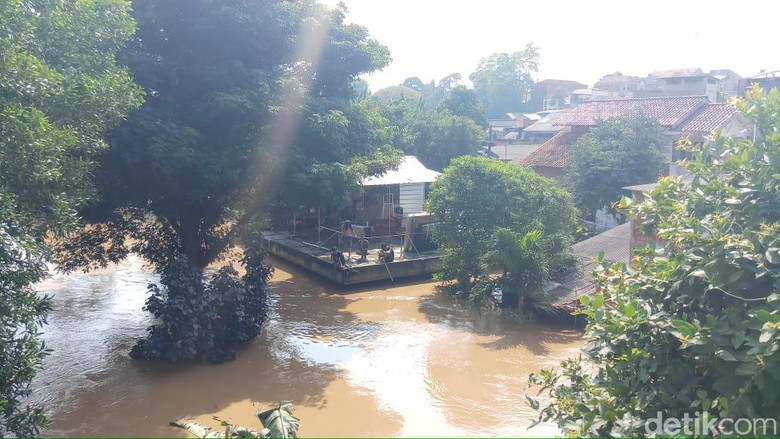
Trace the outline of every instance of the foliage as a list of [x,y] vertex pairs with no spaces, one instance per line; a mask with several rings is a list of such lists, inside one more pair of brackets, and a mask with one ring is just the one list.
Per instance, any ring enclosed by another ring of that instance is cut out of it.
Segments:
[[220,422],[225,432],[213,431],[208,427],[187,420],[171,421],[171,425],[189,430],[195,437],[214,439],[222,438],[226,439],[235,438],[297,438],[301,420],[292,414],[293,408],[292,403],[280,403],[277,407],[263,411],[258,411],[256,415],[262,424],[264,428],[259,431],[253,428],[241,427],[236,426],[226,420],[222,420],[215,416],[214,419]]
[[246,274],[239,279],[236,270],[230,265],[220,268],[204,285],[201,272],[183,260],[167,265],[161,274],[164,290],[152,283],[149,287],[150,295],[144,309],[152,313],[158,320],[149,330],[149,337],[136,344],[130,352],[132,358],[148,360],[155,359],[173,362],[206,360],[216,363],[235,358],[239,344],[258,336],[268,315],[267,291],[272,269],[262,263],[266,253],[256,242],[248,247],[241,262],[246,268]]
[[484,116],[484,110],[474,91],[462,85],[458,85],[447,92],[442,100],[439,107],[448,111],[455,116],[461,116],[469,118],[482,128],[487,128],[487,122]]
[[260,419],[264,427],[268,430],[267,437],[278,438],[296,438],[300,424],[300,420],[292,414],[292,403],[280,404],[277,408],[261,412],[257,415]]
[[[501,275],[495,282],[503,291],[502,304],[522,308],[522,300],[527,297],[538,298],[541,287],[550,279],[550,259],[543,246],[543,235],[538,229],[532,230],[523,235],[518,234],[507,228],[498,228],[493,234],[489,248],[482,257],[483,271],[489,273],[497,269],[501,270]],[[478,300],[485,296],[472,297]]]
[[414,141],[409,150],[413,152],[425,166],[435,170],[443,170],[449,163],[452,158],[467,155],[473,155],[479,150],[484,133],[483,129],[469,117],[453,115],[449,110],[443,109],[423,114],[412,126],[414,130]]
[[[705,419],[775,418],[780,411],[780,168],[780,99],[775,89],[767,96],[756,86],[737,107],[753,120],[764,136],[754,141],[716,134],[704,146],[683,142],[680,147],[695,158],[683,165],[694,177],[689,187],[676,178],[663,178],[645,201],[637,204],[624,200],[622,206],[650,233],[655,234],[658,243],[638,252],[631,267],[603,264],[596,272],[600,288],[595,296],[583,298],[584,312],[590,319],[586,334],[590,341],[580,357],[563,362],[561,371],[546,370],[532,377],[532,382],[549,390],[550,402],[540,411],[540,419],[555,421],[567,433],[580,436],[646,436],[645,422],[661,413],[666,417]],[[776,431],[762,431],[760,422],[756,434],[776,435]],[[711,436],[719,433],[705,427],[702,435]]]
[[512,53],[495,53],[481,60],[477,68],[469,77],[474,85],[474,90],[485,111],[485,115],[488,119],[505,117],[507,112],[526,110],[534,85],[532,75],[538,71],[539,53],[538,48],[532,43],[528,43],[523,50]]
[[[437,229],[436,238],[444,254],[442,271],[437,276],[444,281],[455,280],[462,291],[468,292],[481,280],[487,280],[495,267],[503,268],[507,272],[514,270],[518,287],[533,287],[539,277],[547,277],[545,273],[566,263],[572,234],[575,227],[576,210],[571,201],[570,195],[552,180],[539,176],[528,169],[491,159],[471,157],[460,157],[453,160],[441,176],[431,186],[427,209],[443,222]],[[514,249],[523,254],[523,246],[534,249],[533,254],[525,254],[517,264],[507,260],[515,256]],[[537,252],[544,256],[544,264],[537,262],[532,265],[521,264]],[[503,248],[505,238],[513,238],[512,248]]]
[[586,217],[592,217],[598,209],[605,207],[613,211],[614,204],[621,199],[623,187],[656,181],[666,165],[666,159],[664,154],[667,141],[662,127],[655,120],[642,116],[629,116],[599,121],[596,126],[580,138],[571,148],[571,160],[567,170],[567,179],[575,198],[575,202]]
[[140,93],[125,70],[114,65],[114,51],[123,45],[135,29],[128,13],[130,3],[119,0],[54,2],[45,0],[2,0],[0,4],[0,167],[0,437],[11,435],[26,437],[37,435],[46,422],[42,409],[25,403],[25,398],[31,394],[30,382],[40,367],[45,350],[38,332],[51,305],[48,297],[39,296],[31,286],[46,276],[47,249],[43,238],[59,236],[77,224],[76,209],[92,197],[94,190],[89,180],[94,165],[92,158],[105,147],[101,134],[120,120],[127,111],[140,103]]
[[[424,86],[420,99],[403,97],[393,100],[379,99],[382,112],[392,133],[388,141],[408,154],[417,156],[424,165],[435,170],[442,170],[452,158],[464,155],[472,155],[478,152],[484,135],[485,120],[482,114],[482,109],[473,91],[456,84],[459,78],[456,73],[443,78],[438,85]],[[429,103],[435,100],[437,104],[430,108]],[[406,82],[414,83],[410,77]]]
[[[222,271],[210,284],[200,285],[201,273],[241,236],[246,236],[266,223],[271,211],[283,211],[290,203],[319,202],[336,194],[353,192],[362,177],[380,173],[400,159],[400,153],[384,146],[383,119],[367,100],[354,101],[353,81],[359,76],[389,63],[388,49],[369,37],[366,28],[344,22],[344,9],[330,9],[311,0],[174,0],[137,2],[132,13],[138,22],[138,32],[118,58],[129,68],[137,82],[147,90],[148,102],[111,133],[111,149],[102,156],[98,176],[101,200],[84,212],[92,226],[59,247],[63,271],[104,266],[137,251],[162,275],[163,288],[153,291],[157,299],[147,307],[163,318],[159,331],[151,327],[150,338],[135,349],[137,356],[170,360],[231,358],[234,346],[218,347],[222,322],[217,322],[221,306],[234,306],[215,298],[224,292],[266,287],[262,284],[242,286],[230,270]],[[253,294],[235,293],[238,306],[254,309]],[[178,309],[191,311],[188,322],[171,322]]]

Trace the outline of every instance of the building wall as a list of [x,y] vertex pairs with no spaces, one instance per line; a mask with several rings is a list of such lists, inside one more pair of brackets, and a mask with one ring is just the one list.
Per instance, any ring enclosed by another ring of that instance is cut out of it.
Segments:
[[399,204],[403,211],[404,215],[423,212],[423,208],[425,199],[425,183],[415,183],[413,184],[400,184],[400,191]]

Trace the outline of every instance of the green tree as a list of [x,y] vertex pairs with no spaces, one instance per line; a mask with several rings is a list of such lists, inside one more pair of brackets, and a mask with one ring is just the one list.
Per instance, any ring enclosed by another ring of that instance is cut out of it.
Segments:
[[119,0],[64,2],[3,0],[0,4],[0,166],[0,438],[9,435],[24,437],[34,436],[47,423],[42,408],[26,404],[25,399],[31,392],[30,385],[46,352],[38,335],[50,305],[49,297],[40,297],[31,286],[46,276],[47,249],[44,237],[56,238],[77,225],[76,210],[95,194],[89,178],[94,168],[93,158],[105,148],[101,133],[119,121],[128,110],[141,102],[140,93],[125,70],[114,64],[114,51],[123,45],[134,31],[134,23],[128,14],[130,3]]
[[[520,251],[538,247],[545,256],[547,272],[568,263],[568,254],[575,225],[576,212],[569,194],[552,180],[540,176],[527,169],[496,160],[473,157],[460,157],[452,160],[442,176],[433,183],[426,207],[442,221],[436,232],[436,239],[444,253],[443,268],[437,277],[445,281],[455,280],[458,290],[471,293],[476,285],[485,285],[495,268],[502,268],[504,272],[515,270],[520,278],[525,270],[530,275],[537,267],[515,267],[499,254],[506,233],[498,229],[508,229],[513,235],[509,236]],[[486,287],[477,290],[487,292]],[[536,285],[535,280],[528,285]]]
[[406,150],[417,156],[423,164],[432,169],[441,170],[445,168],[453,158],[465,155],[473,155],[480,149],[481,141],[485,136],[484,129],[468,117],[454,115],[445,109],[438,109],[431,112],[424,113],[415,119],[412,126],[414,140],[412,145]]
[[577,205],[586,217],[592,217],[598,209],[605,207],[613,211],[613,205],[622,198],[622,187],[656,181],[668,164],[664,154],[668,141],[664,130],[657,121],[643,116],[628,116],[599,121],[595,127],[579,139],[571,148],[571,161],[566,171],[568,183],[572,190]]
[[[353,81],[360,75],[389,63],[388,49],[369,37],[365,27],[344,23],[344,9],[331,10],[313,0],[163,0],[138,2],[133,9],[140,30],[119,57],[149,94],[147,102],[111,134],[111,149],[102,158],[99,176],[102,201],[86,212],[94,225],[61,247],[64,271],[99,266],[120,260],[132,252],[142,255],[161,275],[162,289],[154,287],[146,308],[160,318],[148,337],[130,352],[135,358],[220,361],[234,356],[236,344],[257,335],[266,316],[265,301],[269,271],[262,264],[262,252],[250,244],[246,257],[247,275],[238,280],[236,272],[227,266],[208,282],[202,282],[204,268],[219,259],[238,236],[250,237],[284,195],[297,194],[311,181],[352,182],[392,162],[393,156],[369,140],[376,123],[362,111],[361,102],[354,103]],[[327,192],[329,188],[317,186],[310,197]]]
[[464,116],[474,121],[479,126],[483,128],[487,128],[487,122],[484,116],[484,110],[474,91],[462,85],[458,85],[448,91],[439,105],[439,108],[447,110],[454,116]]
[[496,118],[505,117],[506,113],[526,109],[534,86],[532,75],[538,71],[539,53],[538,48],[532,43],[528,43],[523,50],[512,53],[495,53],[488,57],[481,60],[477,68],[469,77],[474,85],[474,89],[485,110],[485,117],[490,118]]
[[[643,202],[636,204],[625,199],[623,206],[658,242],[637,252],[631,267],[604,264],[596,272],[599,288],[594,296],[581,299],[589,322],[586,333],[589,342],[579,358],[564,361],[560,370],[544,370],[530,380],[549,393],[549,404],[542,408],[536,400],[529,401],[540,410],[540,420],[556,422],[567,434],[577,436],[614,436],[625,437],[649,435],[646,422],[662,413],[665,418],[690,419],[705,423],[701,436],[714,436],[724,432],[709,430],[706,419],[776,418],[780,412],[780,184],[780,100],[776,89],[767,96],[756,86],[737,107],[755,122],[763,136],[754,141],[717,134],[702,146],[684,142],[680,147],[694,157],[683,165],[694,176],[691,185],[685,185],[679,178],[664,177]],[[759,424],[748,434],[776,436],[777,431]]]

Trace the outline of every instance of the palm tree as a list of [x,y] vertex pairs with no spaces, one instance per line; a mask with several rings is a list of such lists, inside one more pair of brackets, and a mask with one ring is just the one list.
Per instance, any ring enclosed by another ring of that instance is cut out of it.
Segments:
[[483,256],[482,261],[483,266],[486,271],[502,270],[502,274],[497,283],[502,286],[503,295],[502,302],[506,304],[522,306],[521,298],[537,296],[543,293],[542,287],[549,278],[550,272],[549,268],[550,264],[542,247],[542,232],[538,230],[533,230],[523,235],[506,228],[499,228],[493,234],[490,250]]

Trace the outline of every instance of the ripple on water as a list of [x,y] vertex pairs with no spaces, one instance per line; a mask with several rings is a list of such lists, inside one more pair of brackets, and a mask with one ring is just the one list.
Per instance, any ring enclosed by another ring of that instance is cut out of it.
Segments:
[[[132,361],[126,353],[153,320],[142,310],[147,284],[157,278],[141,268],[141,261],[133,257],[119,265],[87,275],[56,276],[39,286],[40,291],[53,292],[55,305],[43,338],[54,351],[34,383],[35,399],[49,407],[55,426],[49,433],[72,436],[97,435],[156,436],[182,433],[165,428],[174,416],[201,415],[207,419],[227,407],[251,417],[253,401],[272,401],[278,397],[293,399],[303,422],[305,436],[329,435],[344,436],[442,436],[532,435],[523,429],[530,413],[523,399],[526,373],[566,356],[580,343],[578,338],[542,330],[538,326],[509,324],[494,316],[478,314],[433,292],[433,284],[406,284],[347,294],[338,294],[294,271],[287,282],[275,284],[270,296],[273,310],[261,336],[244,347],[235,361],[218,366],[202,365],[164,365]],[[536,430],[535,435],[549,436],[551,432]]]

